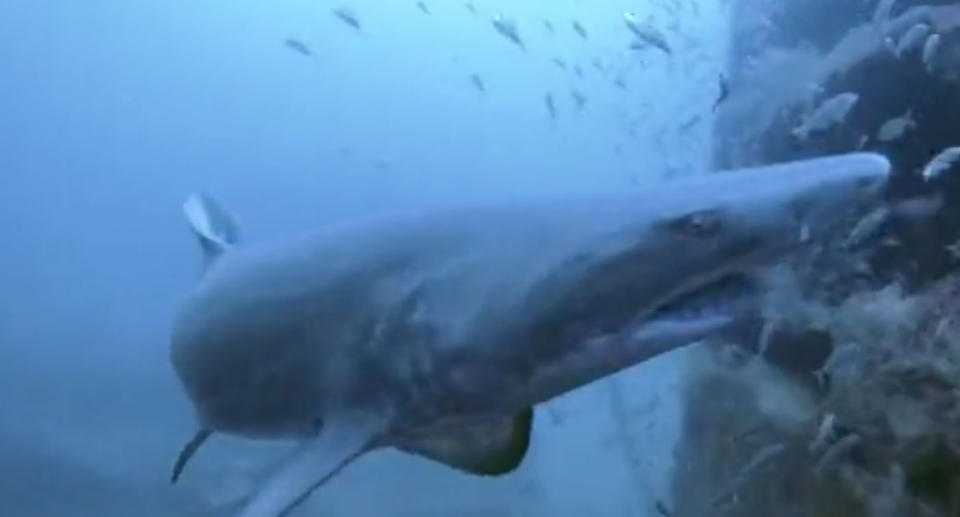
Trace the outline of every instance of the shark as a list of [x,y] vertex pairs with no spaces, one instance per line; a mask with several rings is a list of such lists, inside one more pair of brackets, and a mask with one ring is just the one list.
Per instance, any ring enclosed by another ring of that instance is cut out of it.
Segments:
[[311,231],[258,243],[244,243],[233,217],[205,192],[190,195],[182,208],[203,253],[203,273],[173,319],[170,347],[171,364],[195,411],[199,429],[174,463],[174,482],[201,445],[214,433],[261,439],[295,440],[297,445],[232,512],[239,517],[286,516],[317,489],[361,456],[390,447],[479,476],[507,475],[520,465],[529,446],[535,406],[649,359],[694,343],[736,335],[751,315],[763,288],[755,272],[781,261],[823,235],[848,211],[879,202],[891,167],[879,154],[854,153],[666,180],[637,190],[383,213],[325,225]]

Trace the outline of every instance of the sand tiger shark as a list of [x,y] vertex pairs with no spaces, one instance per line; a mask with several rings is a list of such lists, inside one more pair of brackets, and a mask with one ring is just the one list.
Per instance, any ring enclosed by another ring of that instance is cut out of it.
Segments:
[[698,176],[655,184],[639,191],[380,215],[326,226],[305,234],[258,244],[241,244],[239,228],[225,211],[207,194],[192,195],[184,205],[186,217],[203,250],[205,271],[173,322],[171,364],[195,407],[199,431],[176,460],[174,480],[210,433],[299,440],[296,448],[236,511],[240,517],[284,516],[355,459],[378,448],[393,447],[477,475],[500,475],[517,468],[527,449],[536,405],[658,355],[735,329],[743,318],[743,302],[758,298],[751,272],[779,261],[831,227],[843,213],[879,199],[891,165],[877,154],[859,153]]

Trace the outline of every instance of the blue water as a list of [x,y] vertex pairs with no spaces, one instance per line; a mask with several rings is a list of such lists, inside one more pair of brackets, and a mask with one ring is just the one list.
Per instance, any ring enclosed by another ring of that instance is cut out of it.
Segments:
[[[191,409],[169,366],[167,344],[170,321],[178,303],[199,275],[199,252],[181,216],[180,204],[194,190],[210,191],[239,218],[246,240],[254,241],[381,210],[612,188],[632,189],[668,174],[694,174],[708,167],[709,110],[726,47],[723,2],[701,1],[699,17],[686,8],[672,15],[655,2],[475,0],[476,16],[459,1],[431,1],[428,16],[412,1],[322,1],[0,0],[0,368],[0,515],[209,515],[209,506],[242,493],[283,446],[222,440],[198,456],[180,485],[168,486],[169,466],[194,427]],[[543,514],[650,515],[655,492],[667,489],[652,469],[642,488],[626,472],[607,409],[587,408],[607,399],[605,387],[558,402],[578,408],[572,417],[545,430],[525,469],[506,480],[479,481],[420,460],[387,453],[365,461],[314,498],[323,515],[472,515]],[[659,25],[676,24],[678,57],[631,50],[622,14],[640,3]],[[517,21],[526,52],[496,33],[489,21],[497,11]],[[357,32],[330,14],[337,5],[349,5],[363,25]],[[680,135],[677,126],[699,114],[704,118],[689,135]],[[283,44],[288,37],[303,42],[313,53],[306,57]],[[554,65],[554,57],[582,67],[583,78]],[[574,88],[587,96],[586,108],[578,113],[570,96]],[[559,114],[551,120],[543,101],[548,92],[554,96]],[[588,29],[588,41],[573,32],[572,19]],[[486,91],[475,90],[470,74],[481,75]],[[629,86],[626,92],[612,84],[618,76]],[[549,18],[557,33],[544,29]]]

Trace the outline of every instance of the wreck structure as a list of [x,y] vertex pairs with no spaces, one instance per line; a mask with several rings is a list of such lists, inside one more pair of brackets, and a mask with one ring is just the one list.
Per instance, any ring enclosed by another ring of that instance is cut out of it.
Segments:
[[[896,172],[888,187],[885,217],[862,243],[852,247],[850,235],[842,234],[797,261],[790,272],[776,277],[770,306],[751,355],[703,349],[691,354],[683,430],[676,453],[671,516],[960,516],[960,245],[960,164],[950,164],[935,178],[924,178],[923,169],[940,151],[960,145],[960,2],[936,1],[736,0],[731,7],[730,96],[715,118],[712,159],[717,170],[859,150],[880,152],[890,159]],[[796,130],[822,105],[842,93],[854,93],[857,100],[845,115],[805,136]]]

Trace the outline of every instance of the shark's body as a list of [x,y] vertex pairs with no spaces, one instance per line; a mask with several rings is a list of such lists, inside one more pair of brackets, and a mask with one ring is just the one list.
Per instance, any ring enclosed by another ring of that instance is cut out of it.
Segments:
[[212,430],[252,437],[298,438],[304,443],[256,494],[239,514],[246,517],[282,515],[359,455],[379,447],[397,447],[476,474],[500,474],[517,467],[527,447],[533,406],[649,358],[737,327],[737,313],[722,305],[693,317],[677,311],[719,280],[780,258],[831,218],[861,202],[875,199],[890,167],[880,155],[859,154],[744,171],[727,172],[653,186],[639,193],[392,216],[330,226],[300,237],[253,246],[235,246],[237,230],[211,200],[197,196],[186,204],[187,215],[206,252],[208,269],[175,322],[171,352],[173,364],[193,402],[203,430],[178,461],[177,471]]

